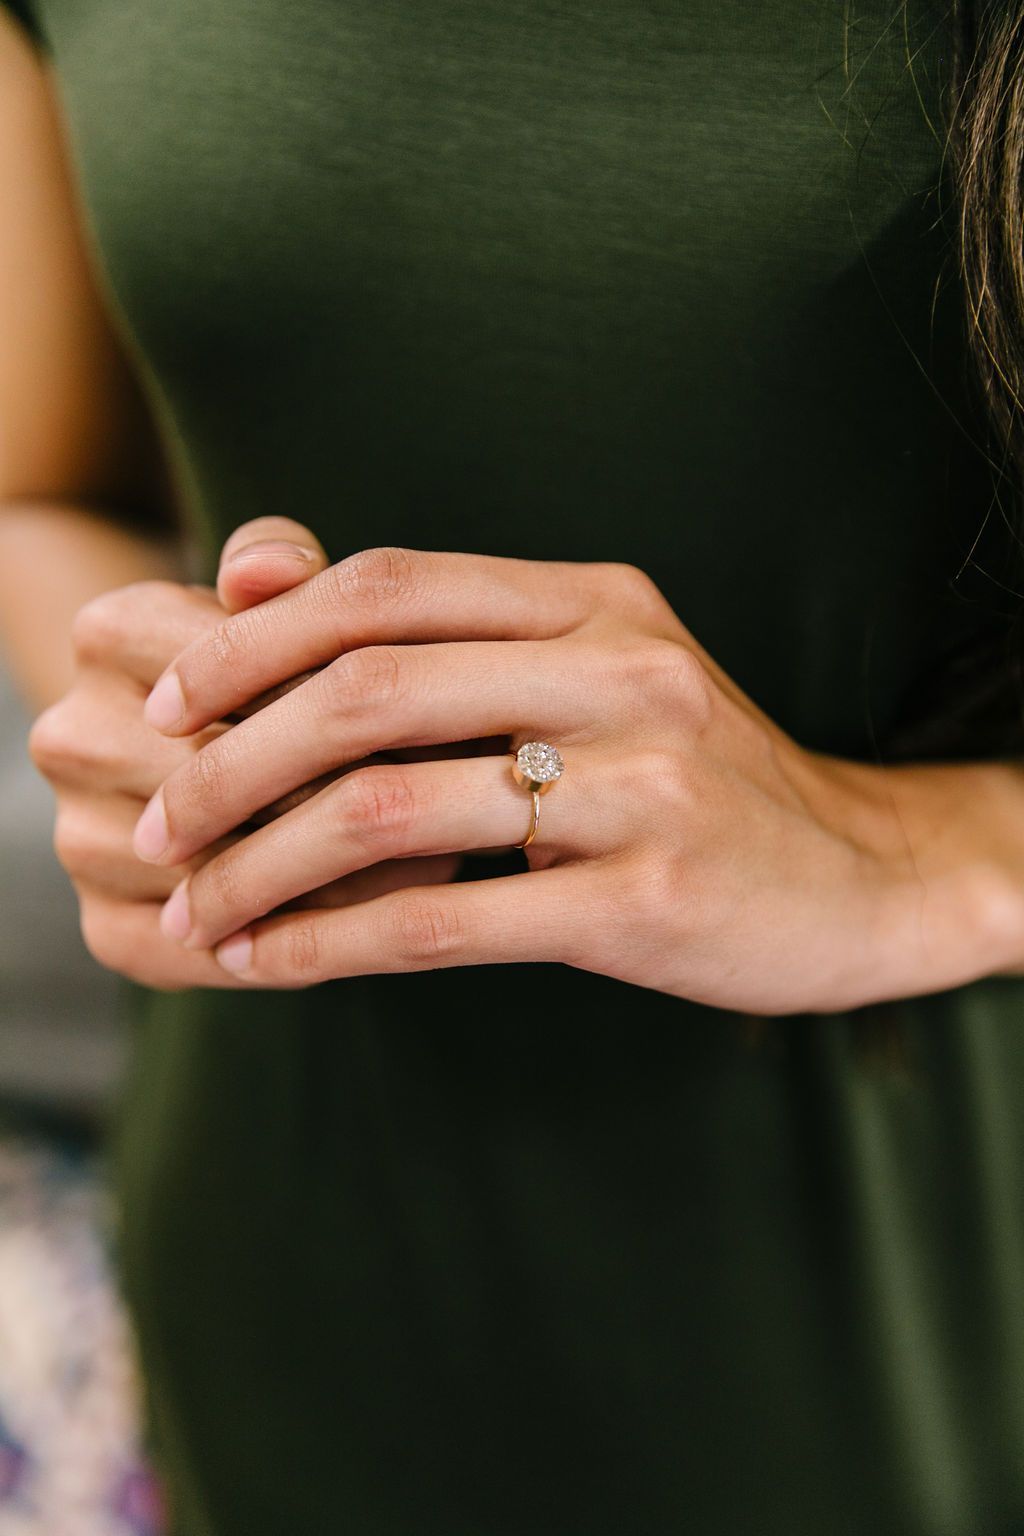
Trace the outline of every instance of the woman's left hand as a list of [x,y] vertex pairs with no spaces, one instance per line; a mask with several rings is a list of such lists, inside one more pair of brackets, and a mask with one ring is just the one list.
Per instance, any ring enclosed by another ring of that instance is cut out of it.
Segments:
[[[179,885],[163,910],[163,932],[193,947],[212,948],[242,986],[294,988],[354,974],[524,961],[561,962],[718,1007],[768,1014],[835,1011],[920,989],[922,945],[930,951],[929,991],[962,981],[963,950],[942,927],[955,911],[939,902],[924,929],[885,771],[801,749],[722,672],[640,569],[613,563],[569,564],[379,547],[353,555],[278,598],[226,620],[179,655],[151,692],[146,718],[169,735],[192,734],[294,675],[316,668],[307,680],[212,742],[164,781],[136,825],[135,851],[154,863],[181,864],[302,783],[379,751],[496,738],[494,754],[381,763],[352,769],[282,816],[233,843]],[[508,739],[549,741],[564,757],[564,774],[544,797],[528,870],[505,877],[403,888],[339,909],[273,910],[353,871],[387,860],[517,845],[531,826],[532,799],[513,779]]]

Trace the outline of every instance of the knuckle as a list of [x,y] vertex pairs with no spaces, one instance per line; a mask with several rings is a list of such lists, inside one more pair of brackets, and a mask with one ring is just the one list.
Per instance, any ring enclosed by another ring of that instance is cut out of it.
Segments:
[[710,709],[713,697],[712,683],[707,670],[697,655],[687,647],[673,640],[654,638],[645,641],[630,653],[630,665],[635,675],[648,687],[668,692],[676,702],[684,704],[691,713],[703,718]]
[[109,654],[123,636],[126,618],[124,588],[96,596],[78,609],[72,621],[71,638],[74,654],[80,661],[95,661]]
[[371,608],[390,607],[412,595],[417,587],[419,563],[415,557],[415,552],[399,546],[379,546],[360,551],[332,567],[335,596],[345,604]]
[[634,673],[641,678],[656,681],[674,682],[686,666],[686,657],[690,654],[675,642],[659,638],[648,637],[630,649],[627,655],[627,660]]
[[716,697],[714,685],[706,667],[694,653],[684,647],[679,647],[681,657],[677,680],[678,688],[686,702],[691,719],[699,725],[706,725],[713,715]]
[[329,665],[320,675],[328,692],[330,706],[345,712],[387,709],[400,697],[403,681],[403,671],[398,648],[382,645],[362,648],[350,652]]
[[198,644],[194,652],[190,651],[180,659],[177,669],[187,696],[189,688],[194,682],[194,674],[204,675],[208,670],[233,670],[258,646],[259,608],[229,617],[215,626]]
[[182,770],[167,781],[165,788],[165,801],[166,811],[172,826],[176,817],[218,807],[222,804],[229,788],[229,774],[217,739],[193,756]]
[[189,887],[189,897],[194,923],[201,927],[205,919],[218,918],[225,913],[233,914],[253,903],[253,884],[245,880],[237,857],[229,850],[212,859],[193,875]]
[[634,615],[663,614],[666,604],[660,589],[651,577],[638,566],[625,562],[601,562],[597,567],[600,587],[616,605]]
[[282,931],[285,937],[285,955],[288,969],[285,979],[292,985],[310,985],[324,979],[324,948],[321,928],[314,916],[293,918]]
[[648,597],[656,594],[660,595],[659,590],[651,577],[639,567],[629,562],[607,562],[603,567],[610,581],[624,594]]
[[28,736],[28,751],[33,764],[46,777],[57,778],[70,767],[84,761],[88,754],[74,726],[73,712],[65,698],[47,709],[35,719]]
[[66,806],[61,806],[58,811],[53,830],[53,847],[60,864],[70,876],[81,878],[88,874],[95,864],[98,845],[94,827],[90,818]]
[[416,821],[418,809],[417,799],[407,774],[399,769],[372,767],[353,771],[337,782],[340,817],[345,832],[361,841],[400,843]]
[[400,896],[388,906],[384,937],[385,947],[390,959],[401,968],[429,968],[458,953],[463,939],[461,924],[453,907],[414,891]]
[[668,802],[675,811],[692,803],[694,798],[694,792],[685,759],[669,749],[649,748],[631,761],[629,774],[641,787],[646,798],[661,802]]
[[121,926],[113,917],[110,910],[104,903],[85,898],[80,903],[79,925],[82,938],[88,953],[104,968],[127,974],[125,970],[126,960],[125,946],[121,931]]
[[34,765],[44,774],[50,774],[55,764],[63,759],[68,743],[63,721],[63,703],[57,703],[47,708],[35,719],[28,733],[27,744],[29,756]]
[[73,617],[71,627],[71,641],[74,654],[81,662],[97,662],[107,659],[121,648],[133,624],[138,625],[170,596],[181,592],[181,587],[170,581],[155,579],[135,582],[101,593],[81,606]]

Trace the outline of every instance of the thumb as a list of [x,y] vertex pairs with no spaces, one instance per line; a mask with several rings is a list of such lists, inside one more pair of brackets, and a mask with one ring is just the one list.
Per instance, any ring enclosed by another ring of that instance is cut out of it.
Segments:
[[329,562],[322,545],[305,526],[289,518],[268,516],[255,519],[243,524],[230,535],[222,549],[216,587],[218,599],[227,613],[237,613],[301,584],[324,569]]

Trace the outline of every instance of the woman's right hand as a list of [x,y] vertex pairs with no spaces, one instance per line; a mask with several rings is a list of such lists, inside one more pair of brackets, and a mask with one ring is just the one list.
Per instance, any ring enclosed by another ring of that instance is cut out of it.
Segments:
[[286,519],[261,519],[236,531],[223,552],[217,590],[162,580],[141,581],[112,590],[84,605],[76,615],[72,636],[76,678],[67,694],[38,717],[29,735],[30,756],[56,792],[55,851],[77,890],[84,941],[96,959],[109,968],[154,986],[176,990],[187,985],[218,985],[217,966],[206,955],[182,965],[180,949],[161,935],[156,918],[173,884],[174,873],[145,866],[135,855],[130,839],[141,805],[169,772],[229,726],[223,721],[182,740],[163,739],[144,721],[141,708],[151,685],[184,644],[215,627],[225,616],[289,589],[325,567],[327,557],[308,531]]
[[[325,552],[308,529],[285,518],[261,518],[239,527],[222,550],[216,589],[158,580],[137,582],[109,592],[81,607],[74,623],[75,681],[65,696],[38,717],[29,735],[29,754],[57,793],[54,847],[78,894],[82,934],[90,953],[104,966],[152,988],[174,991],[193,986],[241,987],[208,952],[189,951],[160,931],[159,914],[176,881],[236,839],[236,833],[181,866],[161,868],[141,862],[133,850],[131,834],[143,806],[171,771],[231,725],[223,720],[187,738],[167,738],[148,725],[142,714],[143,704],[158,676],[187,644],[215,627],[229,614],[253,607],[309,579],[328,564]],[[459,860],[444,857],[394,861],[331,883],[302,899],[302,905],[337,906],[370,898],[396,886],[449,879]],[[261,813],[268,820],[320,786],[315,784]]]

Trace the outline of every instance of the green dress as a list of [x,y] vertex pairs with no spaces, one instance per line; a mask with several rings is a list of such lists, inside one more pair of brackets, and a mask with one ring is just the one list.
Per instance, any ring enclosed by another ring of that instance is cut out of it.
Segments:
[[[312,524],[336,557],[379,543],[642,566],[716,661],[805,746],[871,762],[949,640],[994,622],[998,593],[956,579],[992,491],[968,401],[955,282],[935,283],[945,251],[938,90],[949,53],[939,4],[840,0],[286,0],[40,0],[33,23],[55,64],[81,197],[105,288],[181,463],[211,549],[240,520],[284,511]],[[797,1536],[1007,1536],[1024,1528],[1024,980],[998,979],[852,1014],[780,1020],[752,1047],[736,1015],[563,967],[518,964],[350,979],[302,992],[143,994],[116,1142],[124,1275],[147,1367],[152,1434],[181,1536]],[[858,1021],[900,1024],[909,1067],[884,1071],[858,1050]],[[524,867],[513,852],[472,876]]]

